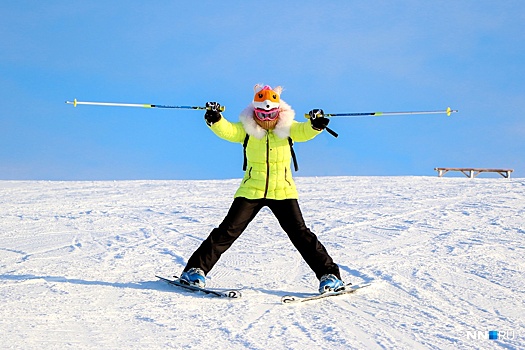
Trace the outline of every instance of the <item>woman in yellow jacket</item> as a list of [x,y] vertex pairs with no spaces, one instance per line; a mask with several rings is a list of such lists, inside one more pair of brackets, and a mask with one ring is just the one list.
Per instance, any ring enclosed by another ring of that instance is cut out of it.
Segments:
[[322,110],[314,110],[310,112],[310,120],[306,122],[298,122],[294,120],[295,113],[290,106],[280,99],[281,87],[272,88],[268,86],[256,85],[254,100],[240,115],[240,122],[234,123],[228,121],[220,114],[220,104],[213,102],[207,103],[208,110],[205,115],[205,120],[212,131],[219,137],[229,141],[244,144],[245,150],[245,174],[228,213],[219,227],[215,228],[189,259],[180,279],[184,283],[204,287],[206,274],[211,270],[222,254],[230,247],[260,210],[266,205],[272,211],[294,245],[320,281],[319,291],[322,293],[343,288],[338,265],[334,263],[325,248],[318,240],[315,234],[306,227],[297,201],[298,195],[290,168],[292,153],[291,142],[304,142],[312,139],[328,126],[329,120],[323,116]]

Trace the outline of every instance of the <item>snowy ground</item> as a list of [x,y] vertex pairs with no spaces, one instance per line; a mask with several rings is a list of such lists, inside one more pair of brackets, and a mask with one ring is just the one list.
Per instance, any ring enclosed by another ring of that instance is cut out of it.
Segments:
[[[219,288],[244,287],[241,300],[223,300],[180,291],[155,279],[154,274],[179,274],[190,254],[225,215],[240,180],[208,181],[33,182],[0,181],[0,348],[29,349],[154,349],[173,348],[230,349],[434,349],[525,348],[525,217],[525,180],[496,178],[378,177],[330,177],[297,179],[304,218],[340,265],[344,279],[353,283],[370,282],[374,285],[352,295],[299,305],[280,305],[281,295],[314,292],[318,282],[288,241],[270,212],[264,209],[209,275],[209,286]],[[484,339],[490,330],[499,331],[499,340]]]

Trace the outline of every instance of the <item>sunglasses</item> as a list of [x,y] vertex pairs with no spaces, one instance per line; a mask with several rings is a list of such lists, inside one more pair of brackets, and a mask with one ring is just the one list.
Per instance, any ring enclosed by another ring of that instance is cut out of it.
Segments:
[[268,111],[262,109],[256,108],[254,110],[255,115],[259,120],[264,121],[272,121],[278,118],[279,114],[279,108],[275,108]]

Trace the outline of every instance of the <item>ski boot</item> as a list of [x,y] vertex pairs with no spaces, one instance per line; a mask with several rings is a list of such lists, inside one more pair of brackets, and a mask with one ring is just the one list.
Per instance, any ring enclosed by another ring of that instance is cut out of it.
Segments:
[[199,268],[190,268],[188,271],[184,271],[179,279],[182,283],[201,288],[205,288],[206,282],[206,278],[203,270]]
[[331,274],[326,274],[321,277],[320,282],[319,289],[319,293],[323,294],[329,292],[338,291],[344,289],[345,286],[343,281],[336,277],[335,275]]

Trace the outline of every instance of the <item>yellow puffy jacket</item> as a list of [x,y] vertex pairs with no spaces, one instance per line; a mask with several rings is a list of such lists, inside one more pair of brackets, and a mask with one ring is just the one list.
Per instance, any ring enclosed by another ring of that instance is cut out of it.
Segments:
[[228,121],[223,117],[209,128],[218,136],[228,141],[243,144],[247,134],[250,135],[246,150],[247,166],[244,177],[239,188],[234,197],[243,197],[249,199],[259,199],[263,198],[280,200],[285,199],[298,199],[298,193],[292,175],[290,166],[291,162],[291,152],[288,137],[291,137],[294,142],[303,142],[312,139],[320,133],[311,127],[311,122],[298,122],[294,120],[295,113],[288,104],[281,100],[281,110],[278,122],[273,130],[268,131],[260,127],[253,118],[253,107],[249,106],[239,115],[240,122],[233,123]]

